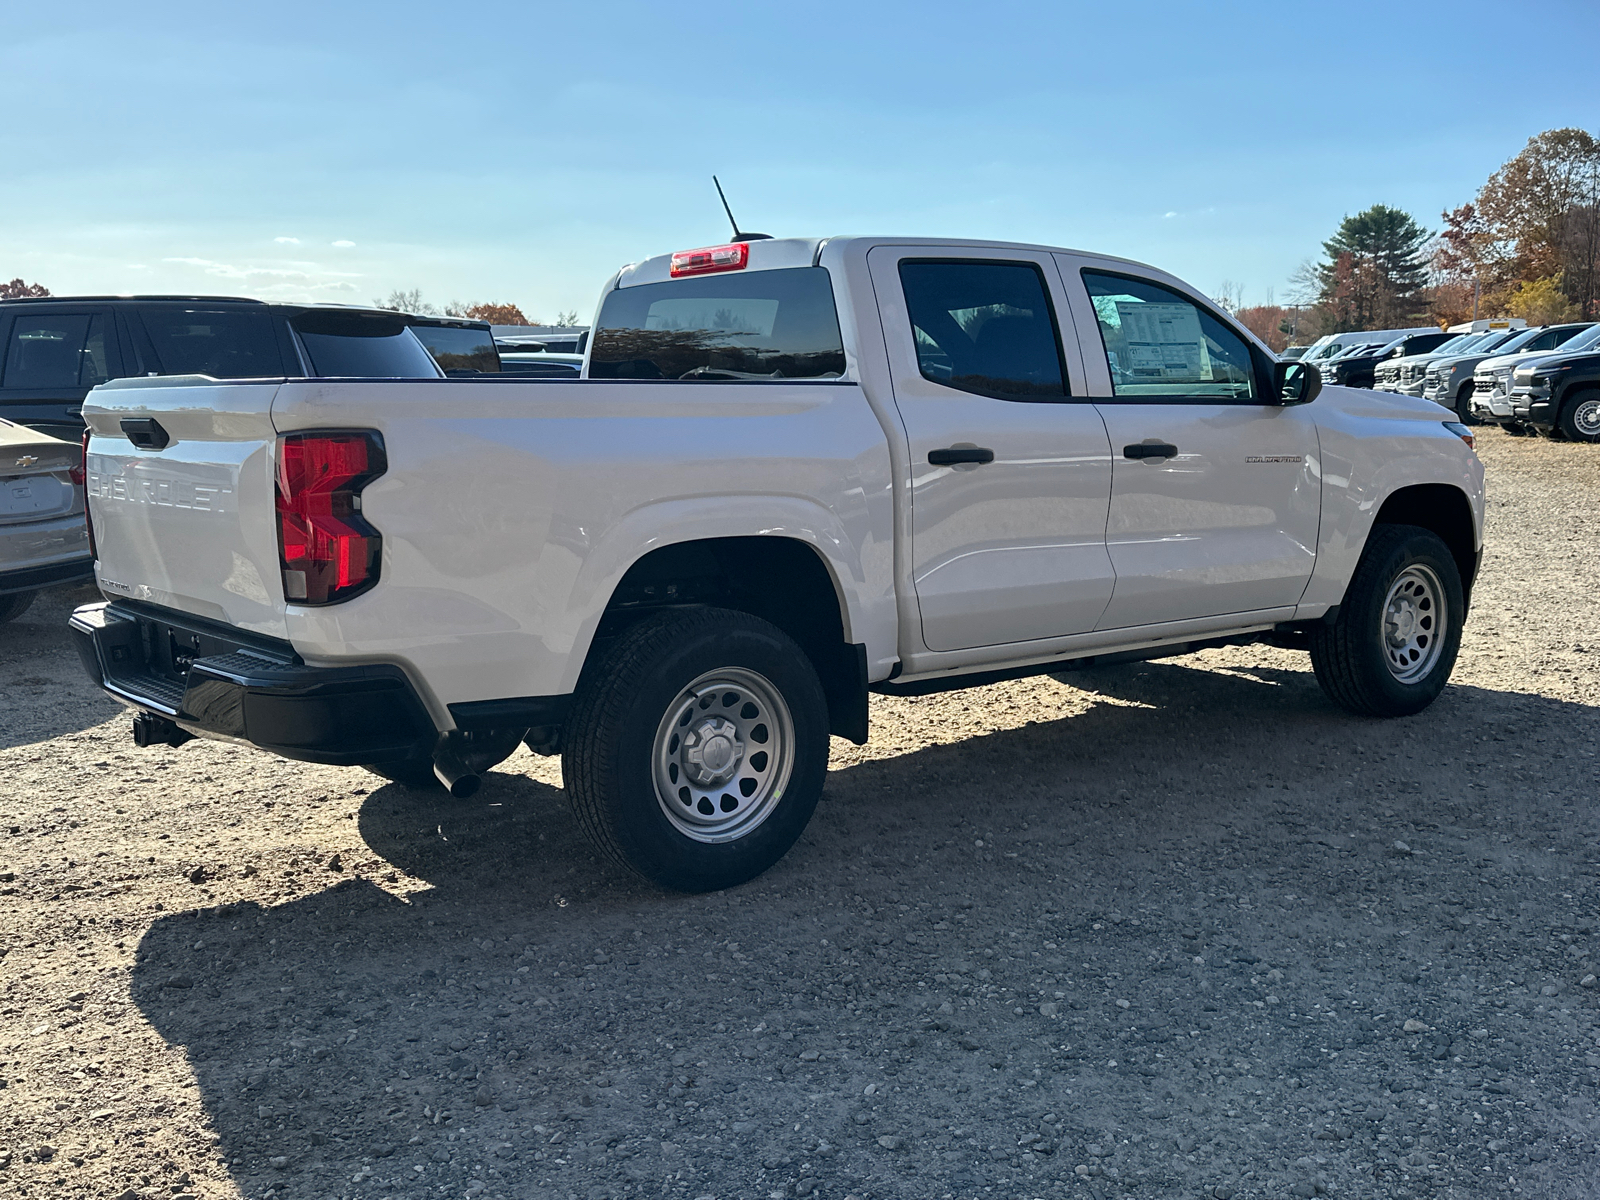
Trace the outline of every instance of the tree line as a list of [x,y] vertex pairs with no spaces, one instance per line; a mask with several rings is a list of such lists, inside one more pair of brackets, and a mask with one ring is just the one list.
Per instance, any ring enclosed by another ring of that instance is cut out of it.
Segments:
[[1305,262],[1292,279],[1294,304],[1238,307],[1235,285],[1224,285],[1219,301],[1276,351],[1329,333],[1435,324],[1444,327],[1476,317],[1521,317],[1531,324],[1600,319],[1600,140],[1580,128],[1561,128],[1540,133],[1489,177],[1472,201],[1441,214],[1442,228],[1430,232],[1405,211],[1379,203],[1343,221],[1323,246],[1321,258]]
[[[580,321],[576,310],[561,311],[549,322],[527,318],[516,304],[491,301],[467,304],[456,301],[443,306],[442,315],[452,317],[485,321],[497,325],[550,325],[559,327],[576,325]],[[409,290],[395,289],[386,297],[373,300],[374,307],[420,315],[441,315],[441,309],[424,299],[419,288]]]

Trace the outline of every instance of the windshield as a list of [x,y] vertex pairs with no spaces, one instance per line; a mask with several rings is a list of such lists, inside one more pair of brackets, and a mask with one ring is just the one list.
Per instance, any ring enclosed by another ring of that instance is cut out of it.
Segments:
[[[1503,330],[1464,336],[1460,344],[1448,347],[1448,355],[1469,353],[1487,349],[1503,338]],[[1433,352],[1435,357],[1446,357],[1447,347],[1440,347]]]

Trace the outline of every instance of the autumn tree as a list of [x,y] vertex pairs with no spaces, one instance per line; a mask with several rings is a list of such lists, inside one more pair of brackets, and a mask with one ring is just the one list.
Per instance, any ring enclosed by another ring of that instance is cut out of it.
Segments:
[[1600,140],[1580,128],[1563,128],[1544,132],[1530,139],[1527,146],[1492,175],[1478,194],[1463,238],[1475,255],[1472,264],[1488,291],[1491,287],[1504,305],[1522,290],[1515,285],[1558,279],[1560,290],[1585,320],[1600,315]]
[[446,306],[445,313],[450,316],[484,321],[496,325],[516,325],[523,326],[532,324],[516,304],[511,303],[487,302],[468,304],[456,302]]
[[1297,327],[1296,312],[1286,307],[1269,304],[1260,306],[1239,307],[1233,311],[1234,317],[1243,325],[1263,341],[1276,354],[1281,354],[1290,344]]
[[0,283],[0,299],[30,299],[48,297],[52,295],[47,288],[37,283],[28,283],[19,277],[8,282]]

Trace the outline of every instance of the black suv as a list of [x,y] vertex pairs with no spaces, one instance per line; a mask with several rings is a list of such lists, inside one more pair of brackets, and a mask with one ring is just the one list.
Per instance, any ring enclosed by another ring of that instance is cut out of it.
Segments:
[[1377,366],[1382,360],[1425,353],[1438,347],[1455,335],[1442,332],[1430,332],[1407,335],[1376,349],[1336,359],[1322,371],[1327,382],[1347,387],[1370,388],[1374,386]]
[[122,376],[199,374],[221,379],[338,376],[431,378],[499,372],[499,362],[490,327],[486,322],[416,316],[384,310],[334,306],[279,304],[229,297],[67,297],[0,301],[0,416],[74,442],[82,435],[81,405],[90,388]]

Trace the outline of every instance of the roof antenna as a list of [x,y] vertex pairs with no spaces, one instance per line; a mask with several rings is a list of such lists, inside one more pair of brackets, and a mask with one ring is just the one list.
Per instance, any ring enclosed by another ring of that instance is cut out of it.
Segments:
[[733,230],[733,242],[737,243],[759,240],[770,240],[771,235],[752,232],[741,232],[734,217],[718,180],[714,174],[713,181]]

